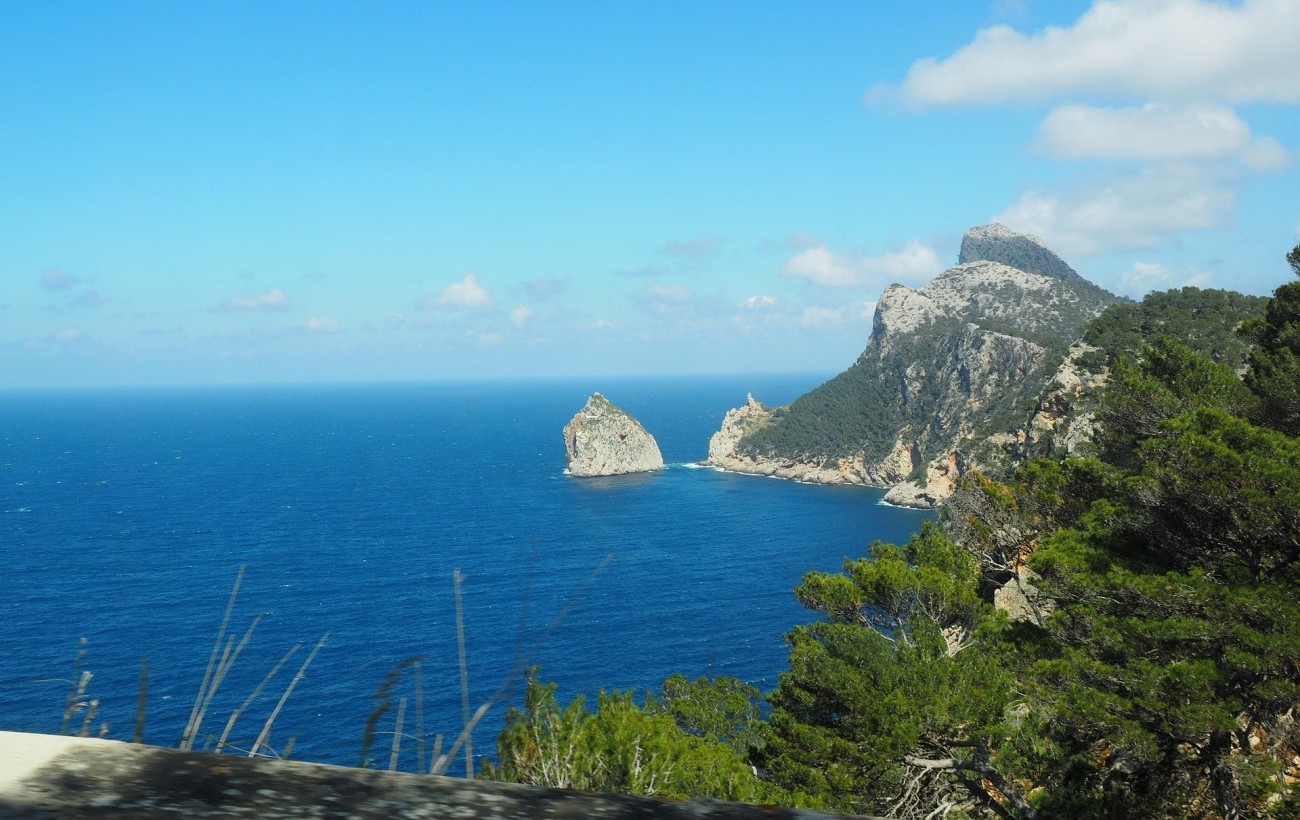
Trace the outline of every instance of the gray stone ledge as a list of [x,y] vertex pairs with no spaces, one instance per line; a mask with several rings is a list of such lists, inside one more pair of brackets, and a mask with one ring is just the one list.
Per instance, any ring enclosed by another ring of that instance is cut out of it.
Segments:
[[180,751],[106,740],[0,731],[0,818],[69,818],[339,818],[464,818],[468,820],[505,820],[509,818],[713,818],[717,820],[775,818],[829,818],[833,816],[815,812],[710,801],[675,802],[643,798],[601,795],[442,777]]

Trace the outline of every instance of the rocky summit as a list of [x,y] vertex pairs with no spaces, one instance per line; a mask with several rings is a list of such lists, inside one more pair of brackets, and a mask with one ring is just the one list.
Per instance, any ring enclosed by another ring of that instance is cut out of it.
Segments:
[[661,470],[665,465],[655,439],[637,420],[596,391],[589,398],[586,404],[563,429],[569,475],[581,477],[604,476]]
[[785,407],[767,408],[750,397],[745,406],[730,412],[710,444],[708,463],[731,470],[825,483],[855,483],[892,489],[885,500],[906,506],[935,506],[949,494],[960,476],[972,468],[995,470],[1022,452],[1031,423],[1041,426],[1047,417],[1033,413],[1087,323],[1118,298],[1084,279],[1037,238],[994,224],[972,228],[964,235],[958,263],[919,289],[891,283],[877,301],[872,334],[863,353],[846,371]]

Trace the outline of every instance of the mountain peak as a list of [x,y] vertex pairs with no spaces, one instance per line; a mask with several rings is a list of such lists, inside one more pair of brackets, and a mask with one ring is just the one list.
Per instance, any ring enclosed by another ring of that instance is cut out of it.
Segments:
[[959,265],[980,261],[998,262],[1027,272],[1065,281],[1082,280],[1081,276],[1043,243],[1038,237],[1018,233],[998,222],[969,228],[964,234],[958,261]]

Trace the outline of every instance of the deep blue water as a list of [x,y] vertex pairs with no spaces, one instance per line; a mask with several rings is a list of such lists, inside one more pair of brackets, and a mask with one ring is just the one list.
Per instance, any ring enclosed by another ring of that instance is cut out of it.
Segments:
[[[238,568],[248,566],[231,627],[240,632],[259,611],[267,614],[210,708],[202,734],[215,739],[231,712],[294,642],[307,644],[243,717],[232,736],[238,746],[250,743],[309,648],[328,630],[329,639],[273,725],[273,750],[294,739],[293,757],[355,765],[373,696],[394,663],[423,655],[424,733],[455,735],[461,726],[452,573],[462,570],[471,695],[475,708],[497,690],[523,653],[558,685],[561,699],[606,688],[654,689],[668,674],[737,676],[768,691],[785,665],[784,632],[809,617],[790,592],[805,570],[834,570],[874,539],[903,540],[927,514],[880,505],[878,490],[813,486],[694,468],[727,408],[743,403],[747,390],[769,403],[784,403],[822,381],[818,376],[732,377],[361,386],[168,389],[0,394],[0,541],[4,586],[0,604],[0,729],[58,731],[79,638],[87,638],[84,663],[111,737],[131,737],[142,655],[150,666],[145,741],[173,746],[180,737]],[[603,479],[566,477],[560,429],[596,388],[639,418],[656,437],[670,467],[663,473]],[[506,708],[498,704],[475,735],[476,754],[489,754]],[[404,731],[415,733],[414,682],[407,673],[394,692],[412,697]],[[394,712],[387,713],[379,730],[392,732]],[[391,735],[379,738],[384,764]],[[412,750],[401,766],[416,767]]]

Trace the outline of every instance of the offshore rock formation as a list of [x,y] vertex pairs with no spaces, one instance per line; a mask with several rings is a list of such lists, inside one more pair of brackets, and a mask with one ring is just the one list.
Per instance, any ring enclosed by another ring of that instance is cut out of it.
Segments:
[[[950,494],[960,476],[973,467],[996,469],[1024,456],[1028,437],[1053,440],[1051,402],[1039,403],[1054,377],[1067,382],[1074,371],[1057,370],[1085,324],[1118,299],[1084,279],[1034,237],[1018,234],[998,224],[969,229],[963,240],[959,263],[917,290],[893,283],[878,298],[871,337],[864,352],[848,370],[784,408],[767,408],[753,400],[727,414],[721,430],[711,439],[707,464],[736,471],[827,483],[852,483],[891,488],[885,502],[916,507],[934,507]],[[1083,429],[1065,432],[1073,440]]]
[[665,465],[655,440],[638,421],[596,391],[589,398],[586,404],[563,429],[568,470],[571,475],[581,477],[604,476],[661,470]]

